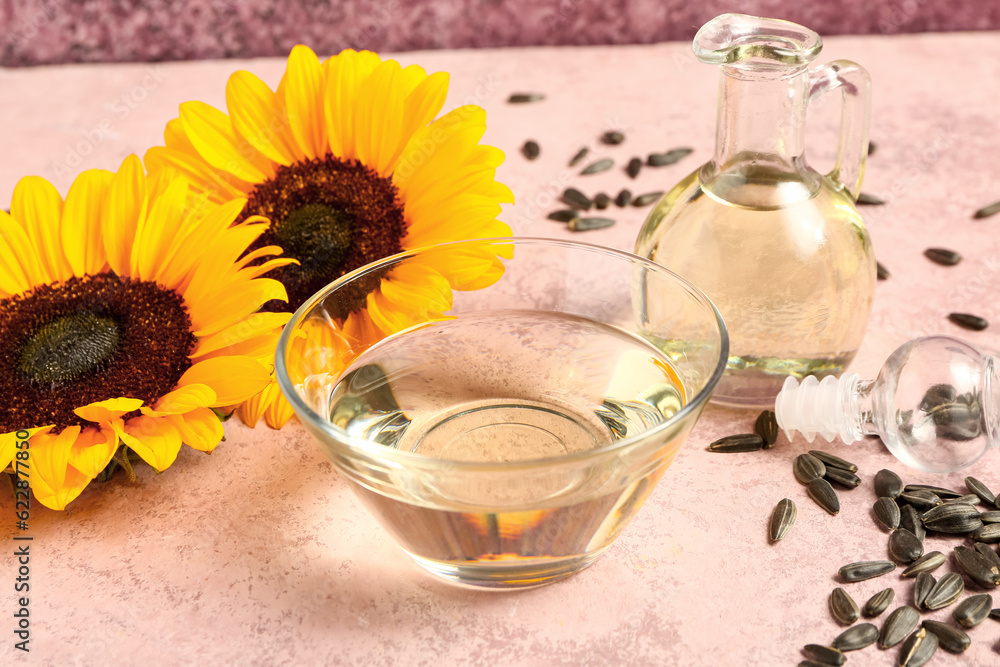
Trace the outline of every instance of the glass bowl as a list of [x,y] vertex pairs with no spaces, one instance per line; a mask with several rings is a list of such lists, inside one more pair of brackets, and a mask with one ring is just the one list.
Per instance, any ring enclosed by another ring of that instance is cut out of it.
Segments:
[[276,372],[280,387],[300,419],[369,510],[418,565],[451,582],[478,587],[507,588],[538,586],[574,574],[599,558],[634,516],[682,446],[725,368],[729,343],[721,315],[706,296],[668,269],[628,253],[581,243],[546,239],[512,238],[456,242],[409,251],[360,268],[332,283],[301,306],[284,329],[277,348]]

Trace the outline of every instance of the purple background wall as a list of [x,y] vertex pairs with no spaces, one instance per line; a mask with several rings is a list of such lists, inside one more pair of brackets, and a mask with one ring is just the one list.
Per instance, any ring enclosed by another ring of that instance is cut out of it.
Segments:
[[698,27],[714,15],[729,11],[791,19],[826,35],[1000,29],[1000,3],[993,0],[625,0],[376,0],[372,2],[341,2],[329,0],[0,0],[0,65],[10,66],[72,62],[170,60],[284,55],[297,43],[307,43],[320,53],[329,54],[348,47],[390,51],[439,48],[640,43],[690,39]]

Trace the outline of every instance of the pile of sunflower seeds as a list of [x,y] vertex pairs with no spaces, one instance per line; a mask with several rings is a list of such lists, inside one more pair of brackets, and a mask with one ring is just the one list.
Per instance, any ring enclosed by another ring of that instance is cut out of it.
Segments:
[[[874,594],[861,609],[844,588],[835,588],[829,596],[829,612],[837,622],[848,627],[828,645],[808,644],[802,649],[806,658],[798,667],[821,667],[846,664],[848,652],[862,649],[876,643],[881,650],[902,644],[896,665],[902,667],[919,667],[926,664],[939,648],[952,653],[963,653],[973,641],[967,632],[989,618],[1000,621],[1000,608],[993,608],[993,596],[987,592],[966,595],[968,586],[990,591],[1000,585],[1000,555],[992,545],[1000,542],[1000,510],[996,496],[986,484],[973,477],[965,478],[966,492],[922,484],[907,484],[893,471],[885,469],[875,474],[874,483],[877,499],[872,509],[877,527],[889,532],[888,551],[893,560],[853,562],[840,568],[838,575],[845,584],[885,576],[902,564],[901,578],[914,578],[912,602],[898,606],[888,615],[880,628],[871,622],[855,623],[862,614],[868,619],[875,619],[888,609],[895,599],[895,590],[890,586]],[[924,553],[923,542],[928,533],[969,538],[972,545],[956,545],[953,550],[957,570],[936,578],[933,573],[949,560],[940,550]],[[943,609],[955,605],[951,615],[956,625],[928,619],[921,621],[922,612]],[[798,479],[800,468],[815,476],[815,464],[807,460],[794,468]],[[769,528],[772,536],[782,523],[776,508]]]

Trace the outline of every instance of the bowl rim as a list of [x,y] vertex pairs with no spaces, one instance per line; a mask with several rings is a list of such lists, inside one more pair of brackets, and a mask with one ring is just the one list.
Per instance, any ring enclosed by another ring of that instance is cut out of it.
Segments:
[[[652,440],[656,435],[673,429],[693,412],[704,407],[725,371],[729,354],[729,334],[722,315],[709,297],[693,284],[678,274],[652,261],[629,252],[588,242],[544,237],[513,236],[461,240],[423,246],[403,251],[360,267],[329,283],[306,300],[294,313],[283,328],[275,351],[275,376],[282,394],[292,407],[305,426],[315,428],[327,434],[335,444],[345,448],[355,455],[364,455],[399,464],[431,465],[466,471],[479,470],[494,472],[527,469],[546,465],[575,463],[592,458],[603,458],[618,451]],[[700,391],[688,400],[681,409],[665,421],[634,436],[613,442],[604,446],[563,455],[504,462],[482,462],[439,458],[377,445],[365,439],[355,437],[321,417],[304,401],[292,385],[284,359],[286,349],[294,328],[314,306],[342,284],[429,249],[485,243],[523,245],[554,245],[618,256],[623,259],[643,265],[657,272],[666,273],[712,310],[720,337],[720,354],[713,372]]]

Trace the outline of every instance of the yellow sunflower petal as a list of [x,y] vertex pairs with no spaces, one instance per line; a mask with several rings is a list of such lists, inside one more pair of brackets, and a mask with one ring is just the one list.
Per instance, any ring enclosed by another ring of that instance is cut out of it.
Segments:
[[118,447],[119,439],[113,428],[108,426],[100,428],[84,428],[76,439],[70,452],[69,463],[87,478],[92,479],[102,472],[110,462]]
[[182,442],[195,449],[206,452],[211,452],[221,441],[224,431],[222,424],[214,412],[207,408],[198,408],[183,414],[171,415],[168,419],[178,432]]
[[74,409],[74,414],[84,420],[102,424],[109,424],[126,413],[139,409],[143,404],[142,399],[128,398],[115,398],[93,403]]
[[498,256],[508,256],[513,247],[492,243],[488,244],[484,243],[482,248],[475,247],[432,249],[420,257],[413,259],[428,263],[447,279],[454,290],[472,290],[481,289],[493,284],[502,277],[505,269]]
[[313,51],[306,46],[296,45],[289,55],[283,88],[286,112],[292,133],[307,159],[323,157],[327,150],[326,126],[323,108],[323,95],[325,83],[319,60]]
[[380,284],[381,292],[388,301],[399,306],[416,305],[428,310],[442,312],[452,308],[452,294],[450,284],[446,278],[428,263],[409,260],[402,263],[385,276]]
[[18,444],[24,440],[17,435],[20,433],[27,433],[28,440],[38,433],[47,433],[54,427],[50,426],[45,426],[28,429],[24,429],[4,434],[0,434],[0,471],[4,470],[11,464],[19,449]]
[[267,302],[273,300],[287,301],[287,293],[285,287],[275,279],[259,278],[226,293],[215,300],[189,305],[189,313],[192,319],[195,337],[200,337],[214,334],[236,322],[243,320]]
[[253,313],[245,319],[230,326],[215,334],[199,339],[194,350],[191,354],[191,358],[196,359],[202,355],[220,350],[245,341],[271,332],[278,331],[284,326],[291,317],[291,313]]
[[166,394],[156,401],[154,408],[142,407],[141,412],[148,416],[159,416],[185,413],[198,408],[206,408],[215,404],[217,397],[215,391],[209,386],[202,384],[190,384],[176,389]]
[[356,127],[356,103],[361,85],[381,63],[379,56],[369,51],[356,52],[352,50],[346,50],[324,62],[327,89],[324,98],[324,114],[327,126],[327,133],[330,149],[334,156],[344,159],[352,159],[356,157],[357,134]]
[[272,429],[281,429],[294,415],[294,411],[290,404],[280,392],[280,389],[276,389],[277,393],[264,412],[264,419],[267,426]]
[[179,432],[174,424],[167,418],[142,415],[129,420],[118,433],[118,438],[158,472],[162,472],[174,463],[182,443]]
[[70,187],[64,204],[61,234],[62,245],[73,274],[77,276],[101,273],[107,266],[106,253],[102,236],[101,213],[104,199],[113,177],[112,173],[105,170],[91,169],[80,174]]
[[268,229],[268,224],[244,224],[225,230],[210,241],[204,251],[206,255],[213,258],[213,262],[203,262],[196,268],[189,284],[183,292],[184,298],[190,303],[196,303],[208,300],[210,296],[220,291],[220,278],[231,269],[234,263],[247,248]]
[[415,318],[413,312],[399,308],[388,302],[384,295],[378,289],[367,296],[367,306],[368,314],[374,324],[386,335],[399,332],[425,320],[421,318]]
[[62,217],[63,201],[56,189],[45,179],[35,176],[29,176],[21,179],[15,186],[11,202],[10,213],[13,218],[20,222],[31,241],[37,254],[44,283],[65,280],[72,276],[72,270],[63,252],[60,234],[60,221]]
[[389,172],[394,171],[396,163],[406,144],[417,131],[430,123],[440,111],[444,104],[447,94],[449,83],[449,74],[441,72],[433,74],[423,79],[406,99],[403,116],[403,125],[401,129],[400,141],[387,165]]
[[244,207],[246,199],[236,198],[221,205],[212,207],[205,215],[187,219],[172,242],[170,248],[164,252],[155,279],[161,284],[183,294],[194,275],[194,268],[202,264],[201,259],[214,241],[229,228]]
[[0,211],[0,298],[20,294],[27,291],[34,285],[44,282],[35,255],[34,249],[25,231],[6,211]]
[[235,131],[229,118],[225,114],[209,105],[196,101],[191,101],[180,105],[180,118],[186,134],[192,145],[207,163],[220,171],[227,172],[248,183],[259,183],[274,176],[274,171],[269,160],[253,151],[248,156],[246,150],[241,150],[243,140]]
[[136,232],[145,220],[147,208],[146,180],[142,165],[137,156],[131,155],[125,159],[119,170],[113,177],[107,189],[102,212],[102,226],[103,238],[108,264],[119,276],[129,276],[131,251]]
[[209,359],[193,364],[182,376],[178,382],[179,388],[194,384],[203,384],[212,388],[216,394],[216,400],[210,407],[217,407],[235,405],[252,396],[264,388],[270,380],[269,369],[254,359],[247,357],[230,356]]
[[57,435],[47,434],[38,434],[32,438],[30,446],[31,474],[29,480],[35,499],[50,509],[63,510],[69,502],[76,498],[92,479],[71,466],[69,461],[73,445],[81,430],[79,426],[70,426]]
[[130,261],[132,275],[142,280],[153,280],[159,272],[162,264],[164,249],[168,248],[183,217],[187,199],[188,183],[182,179],[172,179],[166,187],[165,191],[156,196],[143,223],[137,230],[132,246]]
[[197,192],[210,202],[223,203],[233,197],[243,197],[253,189],[253,185],[228,174],[217,171],[200,159],[197,154],[166,147],[154,147],[147,150],[143,160],[150,172],[175,172],[189,181]]
[[226,93],[227,106],[234,129],[257,150],[274,162],[286,166],[292,164],[296,159],[296,154],[289,145],[285,137],[288,133],[288,120],[270,88],[262,81],[250,72],[238,71],[231,76],[227,84]]
[[236,413],[242,423],[252,428],[255,428],[272,398],[271,387],[276,386],[276,382],[272,381],[260,392],[251,397],[242,403],[237,407]]
[[402,112],[405,102],[405,93],[400,84],[402,76],[400,64],[391,60],[382,62],[360,87],[357,104],[358,114],[355,118],[356,130],[356,158],[380,175],[386,175],[399,147],[405,144],[402,134],[403,125]]

